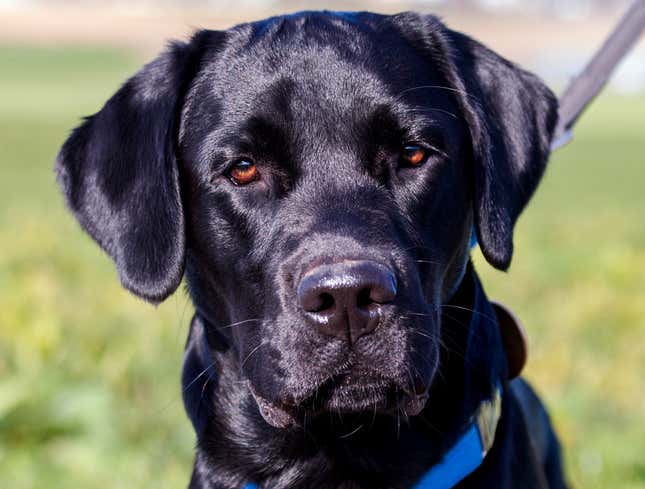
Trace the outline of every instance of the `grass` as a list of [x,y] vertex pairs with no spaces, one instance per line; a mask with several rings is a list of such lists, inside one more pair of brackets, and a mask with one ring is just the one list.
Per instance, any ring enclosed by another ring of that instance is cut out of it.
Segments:
[[54,182],[52,163],[58,148],[80,116],[94,112],[140,62],[123,53],[104,49],[47,50],[8,47],[0,48],[0,107],[0,209],[0,300],[0,474],[16,488],[145,487],[174,488],[188,485],[194,439],[181,402],[179,372],[190,313],[185,296],[179,293],[156,309],[122,292],[112,265],[66,213]]
[[[0,238],[0,472],[12,488],[146,487],[171,488],[187,486],[191,466],[194,435],[182,408],[179,380],[182,352],[191,310],[183,291],[155,309],[122,291],[111,263],[81,231],[66,211],[54,183],[52,164],[58,148],[81,115],[92,114],[141,62],[124,52],[96,48],[42,49],[6,46],[0,48]],[[645,489],[645,338],[645,172],[642,127],[645,99],[604,95],[583,118],[572,144],[555,155],[539,192],[517,226],[515,260],[509,275],[493,272],[476,253],[475,259],[490,296],[509,303],[525,321],[531,340],[531,357],[526,373],[545,397],[565,446],[568,475],[576,488],[597,488]]]

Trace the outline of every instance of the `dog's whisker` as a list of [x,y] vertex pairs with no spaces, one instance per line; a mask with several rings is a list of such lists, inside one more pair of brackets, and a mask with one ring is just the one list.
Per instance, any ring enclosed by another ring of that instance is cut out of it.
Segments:
[[201,399],[205,398],[204,397],[204,394],[209,383],[211,379],[210,378],[210,377],[206,379],[206,380],[202,386],[201,393]]
[[[421,364],[425,364],[429,368],[433,367],[430,363],[430,361],[426,355],[419,351],[413,351],[410,353],[412,358],[418,358]],[[440,348],[443,348],[449,351],[449,349],[442,342],[441,337],[432,338],[439,344]],[[436,366],[436,374],[440,376],[444,380],[445,380],[444,376],[440,367],[441,366]]]
[[473,100],[478,102],[479,100],[476,96],[464,90],[459,89],[452,87],[440,85],[420,85],[403,90],[396,96],[395,100],[400,100],[404,94],[412,91],[424,89],[433,89],[444,90],[462,94]]
[[[184,303],[181,314],[178,319],[179,319],[176,330],[176,336],[175,341],[179,343],[180,336],[179,336],[184,327],[184,323],[185,315],[187,309],[190,302],[190,296],[186,293]],[[176,294],[176,301],[175,299],[176,311],[179,306],[179,294]]]
[[419,330],[413,329],[412,331],[413,333],[431,340],[434,341],[440,340],[440,336],[438,335],[431,335],[425,332]]
[[408,379],[410,383],[408,387],[409,392],[412,393],[415,391],[415,385],[413,372],[411,370],[410,366],[406,364],[405,366],[405,370],[408,377]]
[[240,325],[251,322],[255,322],[262,321],[262,319],[260,318],[250,318],[252,319],[248,319],[236,322],[223,326],[219,326],[214,329],[221,330],[231,328]]
[[420,249],[424,249],[432,251],[435,251],[435,249],[429,246],[424,245],[420,244],[416,244],[402,249],[401,251],[404,252],[419,248]]
[[350,437],[358,432],[362,427],[363,429],[364,424],[360,424],[357,428],[346,434],[339,436],[339,439],[345,439]]
[[417,330],[413,330],[414,333],[418,335],[429,339],[432,341],[437,343],[441,349],[447,352],[456,354],[463,357],[458,351],[450,347],[443,339],[440,335],[432,336],[423,333]]
[[404,313],[407,315],[417,316],[426,317],[431,317],[434,315],[430,313],[425,313],[411,312],[409,311]]
[[183,391],[185,392],[195,383],[202,377],[215,365],[215,361],[213,361],[205,368],[194,378],[184,387]]
[[[444,311],[442,311],[442,317],[444,317],[449,320],[466,329],[470,326],[466,323],[458,318],[455,317]],[[444,328],[444,332],[446,332],[450,331],[450,329]]]
[[438,434],[443,436],[446,433],[442,430],[441,430],[429,421],[421,414],[420,414],[416,416],[416,419],[418,419],[422,421],[428,428],[432,430]]
[[400,421],[400,407],[397,406],[396,413],[397,413],[396,420],[396,435],[398,441],[400,438],[400,429],[401,425]]
[[240,367],[240,369],[242,369],[246,363],[251,357],[254,354],[263,346],[265,346],[265,343],[261,343],[257,346],[249,353],[241,364]]
[[374,426],[374,424],[376,420],[377,412],[377,402],[378,401],[374,400],[373,405],[373,412],[372,419],[370,425],[370,431]]
[[487,314],[472,309],[467,307],[454,305],[450,304],[442,304],[438,307],[445,308],[451,308],[463,310],[479,315],[485,318],[494,322],[496,322],[496,319]]
[[[440,348],[445,351],[449,353],[454,354],[462,358],[465,358],[463,353],[456,349],[452,347],[447,343],[446,339],[452,339],[450,335],[448,330],[443,330],[441,334],[430,334],[424,331],[417,329],[410,329],[412,333],[428,339],[434,342],[437,342]],[[405,316],[412,313],[407,313],[401,316],[402,319],[412,319]],[[444,313],[447,317],[457,322],[460,322],[458,320],[450,317],[449,315]],[[413,315],[419,315],[423,316],[425,314],[417,313]]]
[[455,114],[449,111],[442,109],[433,107],[429,107],[427,108],[418,108],[406,110],[406,113],[413,113],[434,112],[438,112],[443,113],[457,120],[461,119]]
[[[449,353],[454,354],[463,359],[465,363],[468,368],[473,368],[473,365],[470,360],[466,357],[464,353],[457,349],[450,347],[445,340],[452,339],[449,334],[450,330],[448,329],[444,329],[440,341],[440,345],[445,351]],[[446,317],[459,324],[465,327],[468,327],[468,325],[462,322],[446,313],[443,313]]]

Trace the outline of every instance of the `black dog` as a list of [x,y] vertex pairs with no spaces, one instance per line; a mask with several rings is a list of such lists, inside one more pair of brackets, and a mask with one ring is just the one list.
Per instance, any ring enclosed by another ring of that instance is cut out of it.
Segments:
[[[150,302],[160,302],[177,288],[184,274],[196,311],[186,349],[183,380],[184,400],[199,439],[191,488],[382,488],[440,487],[481,488],[564,488],[557,442],[542,406],[522,380],[512,381],[498,323],[468,260],[473,227],[484,256],[495,268],[506,269],[511,262],[513,225],[542,177],[557,116],[557,103],[552,93],[536,78],[462,34],[449,30],[431,15],[307,12],[241,25],[227,31],[200,31],[187,43],[176,43],[125,83],[104,107],[73,132],[58,157],[56,171],[68,204],[84,228],[114,258],[124,287]],[[458,450],[475,439],[474,457]]]

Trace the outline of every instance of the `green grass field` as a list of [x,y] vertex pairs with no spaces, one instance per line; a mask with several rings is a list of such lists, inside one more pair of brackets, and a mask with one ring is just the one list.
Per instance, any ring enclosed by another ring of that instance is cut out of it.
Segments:
[[[21,488],[153,487],[166,488],[186,487],[191,467],[194,434],[182,408],[179,381],[181,359],[191,308],[184,293],[180,291],[156,309],[122,291],[111,263],[67,214],[54,182],[52,163],[59,146],[80,116],[92,113],[142,61],[122,52],[97,48],[43,49],[0,46],[0,316],[0,478],[4,487]],[[542,186],[517,227],[515,261],[508,276],[491,270],[477,254],[475,258],[490,296],[507,302],[523,318],[531,338],[531,357],[526,373],[546,399],[564,444],[569,478],[575,487],[589,489],[645,489],[645,177],[645,97],[627,98],[604,95],[582,119],[573,144],[555,154]]]

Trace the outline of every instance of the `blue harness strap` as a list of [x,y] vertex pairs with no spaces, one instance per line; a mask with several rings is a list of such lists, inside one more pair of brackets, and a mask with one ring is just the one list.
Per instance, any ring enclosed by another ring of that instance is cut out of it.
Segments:
[[492,398],[481,402],[471,423],[463,434],[445,454],[439,463],[432,467],[416,484],[412,489],[450,489],[470,474],[482,464],[486,455],[492,446],[498,422],[501,415],[501,387],[496,387]]
[[414,487],[414,489],[450,489],[469,474],[473,472],[483,461],[482,450],[479,433],[474,423],[466,432],[444,456],[440,463],[431,468]]

